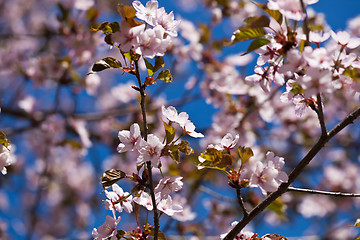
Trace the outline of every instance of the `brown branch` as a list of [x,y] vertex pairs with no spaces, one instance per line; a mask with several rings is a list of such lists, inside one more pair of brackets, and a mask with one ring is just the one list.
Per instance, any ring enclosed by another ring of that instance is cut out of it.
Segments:
[[243,212],[243,216],[246,217],[247,217],[249,213],[248,212],[245,206],[243,199],[241,195],[241,190],[240,188],[236,188],[236,190],[238,202]]
[[337,125],[326,135],[322,135],[316,143],[310,150],[307,154],[292,171],[289,175],[288,183],[283,183],[279,186],[278,190],[272,193],[260,203],[251,211],[247,217],[243,217],[239,223],[229,232],[223,240],[233,240],[240,231],[253,219],[259,214],[267,208],[270,204],[287,191],[290,185],[298,176],[305,168],[316,155],[324,146],[327,142],[339,132],[343,129],[350,124],[352,124],[354,120],[360,116],[360,107],[354,111],[350,114],[342,121]]
[[[147,141],[148,129],[147,125],[146,112],[145,100],[146,96],[145,91],[146,85],[142,84],[139,71],[138,61],[137,60],[133,62],[135,63],[136,74],[135,74],[138,81],[139,89],[141,97],[140,103],[143,120],[143,128],[142,135],[145,141]],[[153,183],[152,170],[152,166],[151,161],[146,161],[146,165],[148,172],[149,179],[148,180],[148,186],[150,190],[150,193],[152,201],[154,213],[154,223],[155,227],[154,232],[154,240],[158,240],[159,227],[159,216],[156,202]]]
[[316,112],[318,116],[319,121],[321,128],[321,133],[324,138],[327,134],[326,124],[325,123],[323,110],[322,105],[322,100],[321,95],[319,92],[317,95],[317,99],[318,107]]
[[325,191],[319,190],[307,189],[291,187],[288,187],[287,191],[297,192],[313,194],[326,195],[326,196],[343,197],[360,197],[360,194],[351,193],[335,192]]

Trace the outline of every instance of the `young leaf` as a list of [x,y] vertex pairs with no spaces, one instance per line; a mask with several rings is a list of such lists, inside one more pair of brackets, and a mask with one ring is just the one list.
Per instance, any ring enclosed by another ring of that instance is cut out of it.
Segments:
[[178,165],[180,162],[179,147],[179,145],[171,145],[170,148],[170,156]]
[[198,166],[198,167],[218,169],[218,170],[225,171],[227,167],[228,166],[232,165],[232,159],[230,155],[214,148],[208,148],[205,152],[200,155],[200,156],[203,160]]
[[166,133],[166,142],[167,144],[171,142],[174,139],[175,135],[175,131],[174,127],[171,126],[166,123],[167,122],[161,121],[163,122]]
[[118,60],[114,58],[110,57],[106,57],[96,62],[95,63],[92,68],[92,71],[95,72],[103,71],[103,70],[111,68],[121,68],[122,66],[121,62]]
[[265,38],[258,38],[254,40],[250,43],[250,44],[246,52],[241,55],[243,55],[247,54],[261,47],[270,43],[271,41]]
[[148,72],[148,76],[152,76],[154,73],[155,72],[154,69],[153,65],[145,58],[144,57],[146,67]]
[[117,10],[119,13],[126,21],[131,27],[139,26],[139,25],[144,24],[140,22],[136,20],[135,19],[136,15],[136,11],[135,10],[132,6],[128,6],[121,4],[119,4]]
[[111,186],[118,181],[126,177],[127,177],[126,173],[118,169],[111,169],[106,171],[105,171],[101,179],[101,183],[103,187],[104,191],[105,190]]
[[155,62],[154,69],[153,67],[154,72],[158,71],[159,69],[164,67],[165,63],[164,65],[164,60],[162,56],[156,56],[155,58]]
[[156,79],[159,79],[166,82],[167,83],[172,82],[172,78],[173,79],[171,74],[169,70],[167,69],[162,71],[161,71]]
[[0,132],[0,144],[4,146],[4,147],[8,149],[8,148],[11,144],[11,143],[6,137],[5,133],[1,131]]
[[238,43],[236,42],[244,41],[256,38],[261,37],[266,35],[266,30],[265,32],[264,28],[240,28],[233,33],[231,40],[231,44]]
[[183,139],[179,145],[179,150],[187,155],[189,155],[195,152],[194,151],[189,145],[190,145],[189,142],[188,142],[184,140]]
[[269,27],[270,21],[270,19],[266,16],[262,15],[264,16],[259,16],[249,17],[244,20],[244,27],[249,28],[256,28]]
[[[165,234],[160,230],[159,229],[158,236],[158,240],[166,240]],[[149,234],[150,234],[150,236],[154,237],[155,229],[152,229]]]
[[283,20],[283,17],[281,13],[277,10],[272,10],[267,7],[267,4],[261,4],[254,1],[252,1],[253,3],[262,9],[266,12],[281,25]]
[[252,156],[254,156],[252,149],[249,147],[239,147],[238,150],[239,155],[242,163],[242,165],[246,163]]

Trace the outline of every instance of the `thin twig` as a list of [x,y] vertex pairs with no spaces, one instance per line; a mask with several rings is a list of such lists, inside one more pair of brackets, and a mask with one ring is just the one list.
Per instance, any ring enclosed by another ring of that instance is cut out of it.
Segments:
[[226,236],[223,240],[233,240],[240,231],[253,219],[263,211],[274,201],[284,193],[285,193],[290,185],[298,176],[310,162],[324,146],[327,142],[339,132],[347,126],[353,123],[354,120],[360,116],[360,107],[354,111],[350,114],[342,121],[337,125],[325,136],[321,136],[314,146],[310,150],[293,170],[289,175],[288,182],[281,184],[278,190],[272,193],[260,203],[251,211],[247,217],[243,217],[238,223]]
[[243,212],[243,216],[246,217],[248,216],[248,212],[245,206],[243,199],[241,195],[241,190],[242,189],[238,188],[236,190],[238,202]]
[[291,187],[288,187],[287,191],[297,192],[313,194],[325,195],[329,196],[340,197],[360,197],[360,194],[351,193],[335,192],[325,191],[319,190],[307,189]]
[[224,196],[225,195],[220,194],[209,188],[204,186],[205,185],[201,185],[199,188],[200,191],[208,194],[222,201],[234,203],[237,203],[238,201],[232,198]]

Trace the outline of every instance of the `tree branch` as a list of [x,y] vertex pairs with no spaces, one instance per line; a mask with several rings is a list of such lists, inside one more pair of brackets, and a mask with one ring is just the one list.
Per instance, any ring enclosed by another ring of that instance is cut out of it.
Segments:
[[[148,184],[152,201],[154,213],[154,223],[155,227],[154,232],[154,240],[158,240],[159,227],[159,216],[158,212],[157,207],[154,190],[152,174],[152,166],[151,161],[146,161],[146,165],[148,172],[149,177]],[[143,130],[142,134],[145,141],[147,141],[148,129],[147,125],[146,112],[145,99],[146,95],[145,92],[145,88],[146,86],[142,84],[139,71],[138,60],[134,61],[135,65],[136,73],[136,77],[138,81],[139,88],[141,97],[140,106],[141,104],[141,109],[143,120]]]
[[320,92],[319,94],[318,92],[317,97],[318,108],[316,112],[318,116],[319,121],[321,128],[321,134],[323,137],[327,136],[327,132],[326,125],[325,123],[323,110],[322,105],[322,100]]
[[325,191],[319,190],[307,189],[291,187],[288,187],[287,191],[297,192],[313,194],[325,195],[329,196],[340,197],[360,197],[360,194],[351,193],[335,192]]
[[278,190],[272,193],[260,203],[250,212],[248,216],[241,219],[238,223],[226,236],[223,240],[233,240],[240,231],[253,219],[259,214],[274,201],[284,193],[285,193],[290,185],[298,176],[310,162],[315,156],[324,146],[329,140],[344,128],[353,122],[357,118],[360,116],[360,107],[354,111],[350,114],[342,121],[337,125],[326,135],[322,135],[316,143],[293,170],[289,175],[288,183],[283,183],[279,186]]
[[248,216],[248,212],[245,206],[243,199],[241,195],[241,190],[240,188],[236,188],[236,190],[238,202],[243,212],[244,217],[247,217]]

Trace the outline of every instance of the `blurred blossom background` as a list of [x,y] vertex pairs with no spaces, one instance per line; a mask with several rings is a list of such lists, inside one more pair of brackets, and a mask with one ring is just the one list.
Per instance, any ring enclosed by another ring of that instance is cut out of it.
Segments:
[[[7,175],[0,175],[0,239],[92,239],[91,231],[103,224],[109,212],[104,206],[105,197],[100,181],[102,174],[108,169],[117,168],[129,174],[136,172],[136,156],[131,151],[125,154],[117,152],[119,130],[130,129],[132,123],[142,121],[138,93],[131,87],[137,84],[135,76],[113,69],[88,75],[96,61],[109,56],[122,60],[119,51],[105,43],[104,34],[90,30],[103,22],[122,21],[117,9],[118,4],[131,5],[132,1],[112,0],[105,1],[91,0],[0,0],[0,124],[0,128],[11,142],[11,165],[6,166]],[[175,106],[179,112],[186,112],[198,131],[206,136],[200,140],[187,138],[196,153],[183,157],[179,166],[172,161],[164,161],[162,170],[172,176],[181,175],[186,187],[173,198],[187,207],[186,212],[175,219],[163,216],[160,223],[167,236],[182,234],[200,239],[205,236],[218,236],[228,230],[234,220],[240,220],[241,212],[236,203],[236,193],[227,184],[227,178],[211,170],[197,171],[195,161],[208,144],[217,143],[228,132],[240,135],[239,145],[251,146],[257,158],[265,158],[266,151],[272,151],[285,158],[285,171],[289,171],[305,154],[319,132],[316,116],[308,110],[297,124],[293,105],[280,105],[280,94],[239,123],[252,101],[262,102],[266,98],[258,88],[248,97],[242,97],[250,90],[241,83],[246,76],[254,74],[258,54],[252,53],[242,56],[249,45],[248,41],[224,47],[224,40],[229,41],[233,33],[247,17],[264,14],[255,4],[244,0],[183,0],[173,1],[159,0],[159,7],[164,7],[167,13],[173,11],[176,20],[180,20],[177,37],[173,38],[165,57],[165,68],[171,71],[173,83],[158,82],[147,88],[148,123],[151,133],[164,135],[161,120],[161,106]],[[358,229],[346,227],[355,222],[360,206],[358,199],[341,199],[324,196],[287,193],[247,227],[261,236],[269,232],[291,237],[314,235],[325,238],[330,235],[336,239],[347,239],[356,235]],[[295,183],[299,186],[329,190],[360,193],[359,169],[360,129],[356,124],[343,132],[324,149]],[[308,8],[309,17],[326,32],[331,29],[335,32],[346,30],[356,37],[360,37],[360,2],[356,0],[321,0]],[[341,96],[325,103],[330,128],[358,105],[358,98]],[[129,231],[137,227],[135,216],[123,212],[119,228]],[[245,191],[248,208],[253,207],[263,198],[259,189]],[[130,192],[133,185],[128,179],[117,183],[126,191]],[[146,76],[145,62],[141,62],[142,77]],[[322,46],[332,47],[331,39]],[[155,171],[155,179],[160,180],[160,173]],[[352,51],[358,55],[360,47]]]

